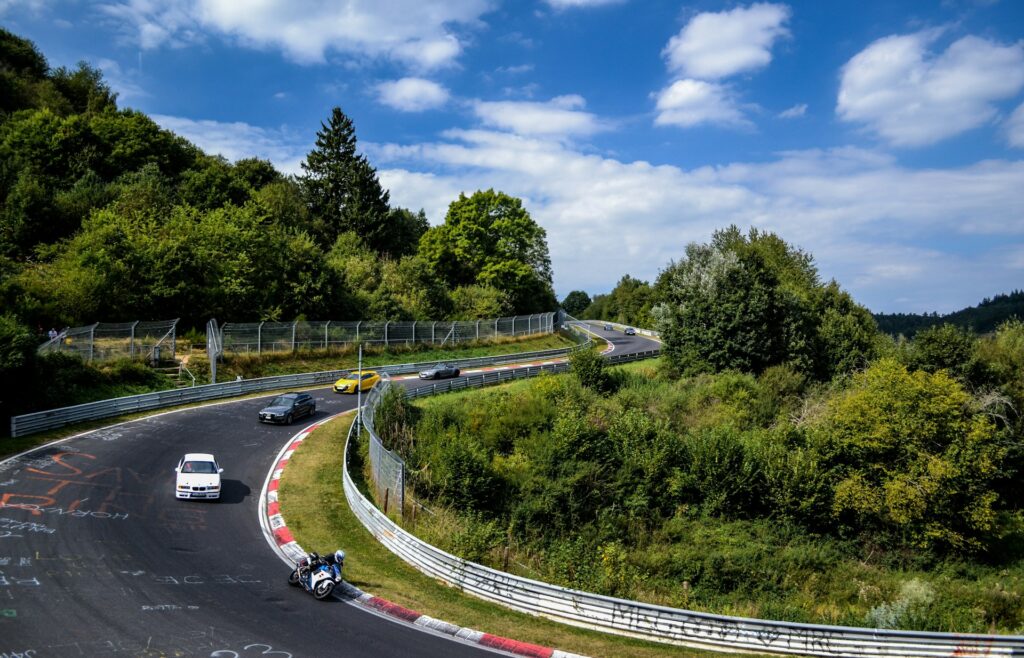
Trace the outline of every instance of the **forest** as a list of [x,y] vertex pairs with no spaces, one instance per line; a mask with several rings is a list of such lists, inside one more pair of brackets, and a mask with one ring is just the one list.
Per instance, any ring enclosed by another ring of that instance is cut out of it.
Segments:
[[481,190],[453,199],[442,224],[430,226],[424,212],[393,206],[371,163],[358,150],[354,123],[339,107],[329,109],[298,175],[283,174],[269,161],[253,158],[229,162],[162,128],[142,112],[118,106],[117,98],[100,71],[84,61],[74,68],[52,68],[35,44],[0,27],[0,382],[0,417],[38,395],[41,386],[57,398],[67,379],[146,384],[147,374],[128,364],[115,364],[104,373],[85,372],[63,358],[36,357],[35,347],[45,341],[47,329],[107,322],[181,318],[179,332],[203,328],[210,317],[232,322],[293,319],[376,320],[472,319],[551,311],[556,308],[546,234],[519,199],[495,190]]
[[716,232],[708,244],[690,244],[682,257],[665,268],[654,289],[661,292],[647,311],[664,342],[660,361],[609,370],[595,352],[574,356],[570,375],[546,377],[505,387],[408,403],[395,391],[376,421],[386,441],[407,459],[416,496],[434,513],[418,515],[416,533],[464,557],[585,590],[692,609],[803,622],[944,631],[1021,633],[1024,625],[1024,492],[1019,485],[1024,459],[1024,322],[1010,319],[986,337],[947,323],[921,330],[911,340],[890,338],[835,282],[821,283],[810,255],[769,233],[729,228]]

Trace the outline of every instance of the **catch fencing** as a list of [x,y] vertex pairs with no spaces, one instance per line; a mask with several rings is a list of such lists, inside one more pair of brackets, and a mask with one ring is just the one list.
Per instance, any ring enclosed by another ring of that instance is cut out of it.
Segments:
[[[349,370],[331,370],[321,372],[271,377],[204,385],[175,390],[169,390],[124,397],[20,415],[11,418],[11,437],[18,437],[79,423],[180,405],[225,398],[265,391],[331,384]],[[565,357],[574,347],[506,354],[497,356],[451,359],[446,362],[460,368],[468,368],[544,358]],[[391,375],[414,373],[435,365],[434,361],[428,362],[397,364],[372,367],[374,371]]]
[[223,352],[256,353],[336,348],[357,344],[406,345],[425,343],[442,345],[473,341],[485,341],[500,338],[552,333],[558,328],[557,313],[545,313],[531,315],[471,321],[311,321],[242,323],[226,323],[221,327],[219,337]]
[[[395,509],[404,515],[407,495],[406,484],[406,471],[404,462],[400,456],[386,447],[375,427],[376,413],[370,413],[360,417],[369,435],[369,456],[371,475],[377,499],[387,513],[389,509]],[[433,393],[451,389],[451,385],[461,381],[483,381],[490,374],[493,381],[499,381],[500,372],[508,373],[519,372],[519,370],[510,370],[463,377],[412,389],[413,393],[408,397],[417,397],[415,391],[422,390]],[[385,374],[380,383],[369,392],[364,403],[364,408],[375,410],[380,400],[391,386],[390,377]],[[576,350],[588,348],[593,344],[591,336],[574,325],[567,325],[566,328],[577,341],[577,345],[567,351],[563,351],[559,356],[565,356]]]
[[[717,650],[855,658],[901,657],[944,658],[1024,655],[1024,636],[938,633],[805,624],[707,614],[600,595],[562,587],[506,573],[456,557],[413,536],[389,518],[358,490],[348,470],[348,453],[352,435],[351,429],[345,450],[343,485],[347,502],[361,523],[387,548],[421,572],[462,591],[518,611],[585,628],[659,642]],[[536,375],[546,371],[565,371],[567,363],[549,366],[489,373],[414,389],[412,397]],[[655,355],[657,351],[635,355],[611,356],[610,362],[624,362]]]
[[87,362],[123,358],[140,358],[149,360],[174,359],[176,354],[176,330],[178,319],[165,321],[138,321],[119,323],[95,323],[91,325],[64,329],[37,349],[38,354],[61,352],[77,355]]
[[[382,501],[385,514],[391,505],[400,510],[405,509],[405,464],[399,455],[385,447],[375,428],[375,413],[362,418],[370,437],[369,446],[369,456],[377,500]],[[376,409],[379,402],[390,386],[390,378],[384,375],[381,382],[370,391],[364,403],[367,408]]]

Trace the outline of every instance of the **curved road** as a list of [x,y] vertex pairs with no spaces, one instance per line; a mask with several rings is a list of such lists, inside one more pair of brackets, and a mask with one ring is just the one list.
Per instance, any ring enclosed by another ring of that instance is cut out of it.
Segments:
[[[47,656],[214,656],[225,658],[308,656],[465,656],[497,653],[373,614],[366,608],[340,601],[319,602],[300,589],[286,586],[287,569],[269,546],[259,525],[259,491],[280,448],[305,424],[354,407],[356,398],[336,395],[329,388],[313,391],[318,411],[311,421],[303,420],[290,427],[259,424],[255,415],[266,399],[247,399],[156,415],[102,429],[0,463],[0,655]],[[222,498],[218,503],[175,500],[173,467],[185,452],[213,452],[224,467]],[[619,354],[652,349],[652,340],[604,331],[597,323],[594,332],[608,336]],[[401,383],[416,387],[416,379]]]

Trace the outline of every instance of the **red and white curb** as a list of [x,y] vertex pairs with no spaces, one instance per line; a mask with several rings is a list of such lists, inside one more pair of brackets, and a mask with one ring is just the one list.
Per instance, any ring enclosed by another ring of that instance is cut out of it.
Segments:
[[[436,619],[362,591],[344,581],[341,586],[346,597],[378,614],[434,632],[451,636],[460,640],[510,654],[535,658],[585,658],[576,654],[502,637],[463,627]],[[295,540],[280,512],[278,489],[281,477],[292,455],[315,429],[334,418],[334,416],[323,421],[310,425],[294,436],[278,455],[276,463],[268,475],[261,498],[260,520],[268,539],[284,561],[292,565],[307,553]]]

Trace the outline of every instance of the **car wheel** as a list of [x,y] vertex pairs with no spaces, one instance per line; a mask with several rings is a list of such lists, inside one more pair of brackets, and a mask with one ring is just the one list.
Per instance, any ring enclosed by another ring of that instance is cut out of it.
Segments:
[[288,413],[286,416],[284,421],[286,425],[290,425],[293,421],[293,417],[292,413]]
[[314,405],[313,404],[310,408],[309,415],[312,416],[316,414],[316,406]]
[[334,588],[335,584],[333,580],[325,579],[315,585],[313,594],[317,600],[324,600],[330,596]]
[[460,376],[461,371],[458,369],[456,369],[453,376],[457,378],[458,377]]

